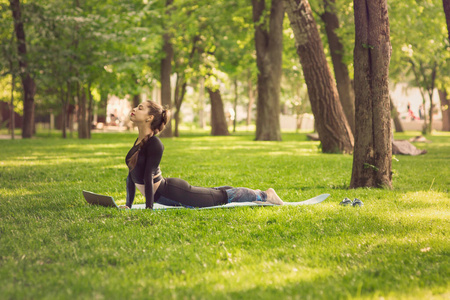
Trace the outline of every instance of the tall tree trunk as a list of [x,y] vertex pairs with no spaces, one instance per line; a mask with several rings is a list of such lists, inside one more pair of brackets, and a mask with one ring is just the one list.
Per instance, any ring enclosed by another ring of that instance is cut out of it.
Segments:
[[266,16],[266,9],[265,0],[252,0],[253,10],[253,21],[255,25],[255,41],[257,66],[259,71],[258,76],[257,116],[256,125],[256,140],[266,140],[281,141],[280,114],[280,102],[279,98],[282,67],[282,40],[283,36],[282,32],[283,28],[284,9],[282,0],[272,0],[267,25]]
[[255,100],[253,86],[251,76],[249,76],[248,79],[248,92],[249,102],[247,108],[247,126],[250,126],[252,117],[252,113],[254,101]]
[[11,139],[14,140],[15,138],[15,132],[14,134],[15,128],[15,122],[14,103],[14,95],[15,79],[15,75],[13,71],[12,64],[12,60],[10,63],[12,80],[11,81],[11,91],[10,110],[10,123],[11,135]]
[[78,138],[83,139],[87,139],[89,134],[88,133],[88,126],[87,107],[86,90],[84,85],[82,84],[83,85],[79,85],[78,98]]
[[179,137],[179,129],[180,117],[181,107],[184,97],[186,91],[187,83],[183,75],[178,76],[180,75],[177,74],[177,78],[174,97],[175,99],[175,109],[176,109],[174,114],[175,124],[175,131],[174,136]]
[[429,123],[427,127],[427,133],[431,134],[433,129],[433,108],[434,110],[433,97],[434,93],[436,76],[437,72],[437,63],[435,62],[432,70],[431,77],[430,86],[428,86],[427,91],[428,89],[428,94],[430,102],[429,117]]
[[443,0],[443,5],[444,11],[446,18],[447,27],[448,31],[448,38],[450,42],[450,0]]
[[234,113],[233,128],[233,132],[236,132],[237,118],[237,112],[238,94],[238,86],[237,79],[234,80],[235,94],[234,109]]
[[69,102],[68,109],[68,124],[69,134],[70,138],[73,138],[73,135],[76,116],[76,106],[73,104],[71,103],[76,103],[75,99],[76,97],[72,95],[72,102]]
[[141,99],[140,94],[135,94],[133,97],[132,103],[133,107],[133,108],[138,106],[139,105],[141,100],[139,99]]
[[11,111],[10,125],[11,131],[11,138],[13,141],[14,137],[14,132],[16,124],[16,121],[14,111],[14,86],[16,77],[14,73],[12,71],[11,73],[11,103],[9,107],[9,108]]
[[356,111],[355,112],[355,122],[356,126],[355,135],[355,145],[351,183],[350,188],[367,187],[379,187],[392,188],[391,161],[392,157],[391,124],[388,79],[391,50],[389,21],[386,0],[375,0],[371,1],[359,0],[354,0],[355,34],[354,62]]
[[61,91],[62,111],[62,136],[65,140],[67,137],[67,133],[68,117],[67,119],[68,113],[68,106],[70,102],[70,92],[71,94],[70,87],[70,83],[71,82],[67,81],[67,93],[68,94],[64,95],[64,89],[65,88],[61,87]]
[[[163,51],[166,55],[161,61],[161,75],[160,73],[161,81],[161,102],[162,106],[171,109],[172,107],[171,84],[170,78],[172,71],[172,62],[174,54],[173,48],[170,40],[170,36],[167,31],[163,36],[163,40],[164,42],[163,47]],[[172,124],[170,120],[166,125],[165,130],[161,132],[160,137],[173,137]],[[173,0],[166,0],[166,10],[173,2]],[[169,14],[169,10],[167,10],[165,14]]]
[[91,90],[91,81],[90,83],[89,81],[87,90],[89,98],[88,108],[87,115],[87,125],[86,123],[87,129],[87,138],[90,139],[91,137],[91,129],[93,121],[93,96]]
[[308,90],[309,97],[313,114],[314,114],[316,127],[322,146],[323,153],[351,153],[353,150],[353,135],[346,119],[339,97],[335,82],[332,76],[331,71],[327,62],[322,43],[317,26],[312,14],[311,8],[307,0],[285,0],[286,8],[294,34],[296,41],[297,52],[300,58]]
[[343,61],[343,55],[344,47],[335,31],[340,27],[338,18],[336,13],[335,0],[324,0],[324,12],[321,16],[321,18],[325,24],[325,28],[328,40],[335,76],[336,83],[340,101],[349,125],[353,134],[355,129],[354,118],[355,111],[354,104],[355,100],[354,91],[350,79],[347,65]]
[[398,132],[404,132],[404,131],[403,127],[399,118],[399,114],[397,109],[394,104],[392,100],[392,98],[390,98],[390,102],[391,116],[394,121],[395,131]]
[[10,6],[14,22],[14,26],[17,39],[18,55],[19,60],[20,76],[21,77],[24,95],[23,112],[23,119],[22,138],[30,138],[33,136],[34,128],[34,117],[35,105],[34,98],[36,90],[35,80],[31,77],[26,59],[27,52],[24,26],[21,14],[20,0],[10,0]]
[[205,114],[204,108],[205,104],[205,96],[204,89],[205,91],[205,86],[204,81],[205,83],[204,77],[202,77],[198,80],[200,81],[199,94],[199,108],[198,112],[199,116],[199,126],[202,130],[206,125]]
[[450,131],[450,100],[446,91],[444,90],[439,89],[439,96],[441,104],[442,118],[443,125],[442,127],[442,131]]
[[228,127],[227,124],[224,112],[224,107],[223,103],[219,89],[213,91],[212,89],[208,88],[207,89],[210,96],[211,104],[211,135],[216,136],[220,136],[229,135]]

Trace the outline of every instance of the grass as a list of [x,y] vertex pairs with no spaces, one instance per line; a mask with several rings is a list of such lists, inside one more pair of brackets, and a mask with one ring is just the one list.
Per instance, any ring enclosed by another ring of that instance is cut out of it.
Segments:
[[[173,139],[164,139],[165,152],[161,166],[165,177],[182,177],[194,185],[205,186],[231,185],[265,189],[272,186],[285,201],[300,201],[324,193],[331,193],[331,197],[321,204],[312,206],[207,210],[145,211],[122,211],[86,205],[81,194],[82,189],[112,195],[122,205],[125,201],[125,180],[127,173],[123,158],[136,137],[130,134],[94,134],[92,140],[62,139],[46,132],[31,140],[0,141],[0,299],[326,299],[448,299],[450,295],[450,197],[450,133],[438,133],[430,137],[432,143],[415,145],[429,153],[419,157],[397,156],[393,163],[393,190],[364,189],[348,190],[351,175],[352,157],[347,155],[320,154],[317,142],[307,141],[305,134],[285,133],[282,142],[254,142],[252,134],[242,133],[229,137],[211,137],[198,132]],[[366,204],[360,208],[338,206],[343,197],[359,198]],[[417,133],[411,132],[395,137],[405,139]],[[144,203],[143,196],[138,196],[137,202]]]

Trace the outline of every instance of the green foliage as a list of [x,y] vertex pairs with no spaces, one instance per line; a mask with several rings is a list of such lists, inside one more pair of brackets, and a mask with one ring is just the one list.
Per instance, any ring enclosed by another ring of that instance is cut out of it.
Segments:
[[[201,132],[185,134],[180,138],[163,140],[166,151],[161,165],[165,176],[184,178],[194,185],[207,186],[231,185],[265,189],[272,186],[285,201],[300,201],[325,192],[332,196],[320,205],[298,207],[244,208],[204,211],[191,210],[167,211],[125,211],[89,206],[82,200],[81,189],[113,195],[121,205],[125,200],[125,179],[127,172],[123,157],[136,137],[130,134],[94,134],[92,140],[62,140],[42,134],[31,140],[0,141],[2,152],[0,159],[0,283],[3,298],[57,298],[160,299],[175,298],[242,299],[306,298],[321,299],[372,298],[406,299],[445,298],[449,289],[449,198],[450,174],[448,168],[443,168],[449,160],[450,137],[447,133],[430,137],[433,143],[416,145],[429,151],[426,155],[418,157],[402,156],[392,163],[398,171],[393,180],[395,190],[362,189],[348,190],[352,160],[351,156],[321,154],[317,149],[318,142],[308,142],[304,134],[285,134],[282,142],[254,142],[252,134],[240,134],[230,137],[209,137]],[[365,204],[362,208],[342,207],[337,204],[345,197],[361,199]],[[409,133],[395,138],[405,139],[418,133]],[[144,202],[141,195],[136,201]]]
[[[450,55],[448,43],[446,23],[441,1],[433,0],[415,1],[409,0],[405,1],[389,2],[389,10],[391,37],[392,47],[393,51],[391,61],[391,76],[394,82],[410,77],[413,85],[422,87],[426,89],[430,86],[431,74],[431,68],[436,64],[438,68],[438,78],[446,75],[440,73],[439,69],[446,65]],[[414,80],[414,76],[410,73],[412,64],[416,65],[422,76],[417,84]]]
[[[233,85],[236,79],[239,86],[240,102],[245,104],[247,100],[247,83],[249,79],[256,83],[257,70],[255,61],[254,28],[251,2],[242,0],[224,1],[190,0],[175,0],[170,7],[165,8],[165,1],[135,0],[125,2],[116,0],[94,1],[31,0],[22,2],[28,51],[27,59],[37,86],[36,102],[39,109],[43,111],[59,109],[66,93],[76,94],[75,86],[91,84],[97,102],[110,93],[120,96],[135,95],[152,90],[158,83],[160,72],[160,61],[166,55],[162,50],[164,31],[170,34],[175,53],[173,71],[195,88],[200,77],[206,77],[206,86],[223,90],[223,99],[230,101],[234,99]],[[437,66],[436,86],[445,90],[450,84],[449,44],[441,0],[403,1],[389,1],[390,32],[393,52],[391,60],[390,79],[394,83],[407,80],[412,86],[429,87],[432,69]],[[288,18],[285,18],[284,29],[283,72],[281,102],[296,109],[307,102],[304,80],[295,47],[295,42]],[[18,74],[15,39],[9,1],[0,0],[0,85],[5,88],[10,72]],[[341,27],[337,31],[344,46],[344,59],[352,78],[354,38],[353,0],[337,0],[335,4]],[[325,54],[329,54],[320,14],[324,11],[323,0],[310,0],[324,42]],[[420,78],[415,81],[411,68],[411,61],[421,72]],[[261,21],[270,14],[270,1],[266,1],[267,8]],[[9,97],[1,94],[0,101],[9,101]],[[363,45],[370,49],[372,45]],[[16,99],[22,98],[17,94]]]

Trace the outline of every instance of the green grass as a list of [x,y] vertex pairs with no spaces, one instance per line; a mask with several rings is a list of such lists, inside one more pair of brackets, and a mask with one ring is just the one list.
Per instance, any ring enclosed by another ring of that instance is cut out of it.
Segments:
[[[393,190],[364,189],[348,190],[351,175],[352,157],[347,155],[320,154],[317,142],[307,141],[305,134],[284,133],[282,142],[254,142],[252,134],[242,133],[229,137],[211,137],[201,133],[187,134],[175,139],[164,139],[165,152],[161,166],[165,177],[182,177],[194,185],[205,186],[231,185],[265,189],[272,186],[285,201],[300,201],[324,193],[331,193],[331,197],[319,205],[293,207],[219,209],[215,210],[123,211],[87,205],[81,195],[83,189],[111,195],[122,205],[125,201],[125,180],[127,173],[123,158],[136,137],[130,134],[94,134],[92,140],[60,139],[56,133],[50,135],[46,132],[31,140],[0,141],[0,299],[351,299],[355,298],[370,299],[448,299],[450,295],[450,167],[450,134],[438,133],[429,137],[432,143],[415,145],[430,152],[419,157],[397,156],[393,163]],[[359,198],[366,204],[360,208],[338,206],[343,197]],[[397,137],[405,139],[417,133],[408,133]],[[138,196],[137,202],[144,203],[143,196]]]

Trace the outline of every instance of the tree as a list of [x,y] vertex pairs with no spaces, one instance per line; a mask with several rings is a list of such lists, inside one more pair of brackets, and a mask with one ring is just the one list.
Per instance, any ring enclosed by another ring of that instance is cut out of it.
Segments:
[[[442,130],[445,131],[450,131],[450,101],[448,97],[448,93],[444,90],[440,89],[439,91],[439,95],[441,103],[441,108],[443,119],[443,126]],[[443,0],[443,6],[446,20],[448,37],[448,41],[450,42],[450,0]]]
[[210,96],[211,104],[211,135],[216,136],[229,135],[227,123],[225,118],[222,98],[219,89],[206,88]]
[[13,17],[15,30],[17,41],[17,48],[20,71],[21,69],[20,75],[22,82],[24,97],[23,111],[24,113],[22,133],[22,138],[32,138],[34,131],[34,111],[35,107],[34,98],[36,90],[36,85],[34,80],[28,67],[27,56],[26,38],[22,16],[20,0],[10,0],[10,6]]
[[398,111],[391,98],[390,99],[391,117],[393,119],[396,133],[397,132],[404,132],[404,130],[400,120]]
[[339,21],[336,10],[336,5],[335,0],[323,0],[324,11],[320,16],[325,25],[325,30],[327,35],[334,71],[336,83],[340,101],[344,111],[347,121],[353,133],[355,128],[354,119],[355,112],[354,104],[355,98],[353,89],[347,66],[344,62],[343,55],[344,47],[336,31],[340,29]]
[[[389,12],[392,18],[391,26],[393,49],[391,62],[390,75],[391,80],[396,81],[407,81],[412,86],[418,88],[422,96],[424,121],[423,134],[432,133],[432,127],[433,115],[435,111],[435,105],[433,102],[433,96],[435,93],[435,88],[439,86],[441,81],[447,81],[443,78],[448,76],[445,67],[449,60],[450,56],[450,51],[447,50],[448,44],[448,32],[446,29],[444,12],[441,5],[435,1],[417,0],[406,0],[402,1],[396,1],[395,5],[391,5]],[[405,11],[410,12],[405,15]]]
[[446,20],[447,28],[448,38],[450,42],[450,0],[443,0],[443,6]]
[[310,6],[307,0],[285,0],[286,10],[289,17],[296,41],[297,53],[299,56],[308,90],[311,106],[316,122],[316,127],[322,146],[323,153],[336,153],[338,152],[351,153],[353,149],[353,136],[339,101],[339,95],[324,53],[323,46]]
[[[166,27],[165,30],[163,37],[164,44],[163,45],[163,52],[165,55],[165,57],[161,59],[161,69],[160,73],[161,91],[161,104],[165,107],[172,108],[171,83],[170,79],[172,72],[172,64],[174,52],[173,51],[173,47],[171,41],[170,42],[171,36]],[[166,126],[166,130],[165,130],[159,135],[162,137],[172,137],[173,135],[171,123],[170,121]],[[169,10],[174,0],[166,0],[166,16],[169,15],[170,10]]]
[[266,8],[266,0],[252,0],[253,10],[253,19],[255,26],[255,44],[258,70],[257,101],[256,140],[268,140],[277,141],[281,140],[281,133],[279,116],[280,114],[280,101],[279,99],[282,64],[282,42],[283,36],[282,32],[283,28],[284,9],[282,0],[272,0],[270,10]]
[[439,96],[441,104],[442,114],[442,120],[443,124],[442,129],[444,131],[450,131],[450,99],[448,94],[445,90],[439,89]]
[[392,188],[391,164],[392,152],[390,106],[388,80],[391,50],[389,21],[386,0],[376,0],[372,1],[354,0],[355,32],[354,66],[355,82],[355,125],[355,144],[351,182],[350,188],[367,187],[381,187]]

